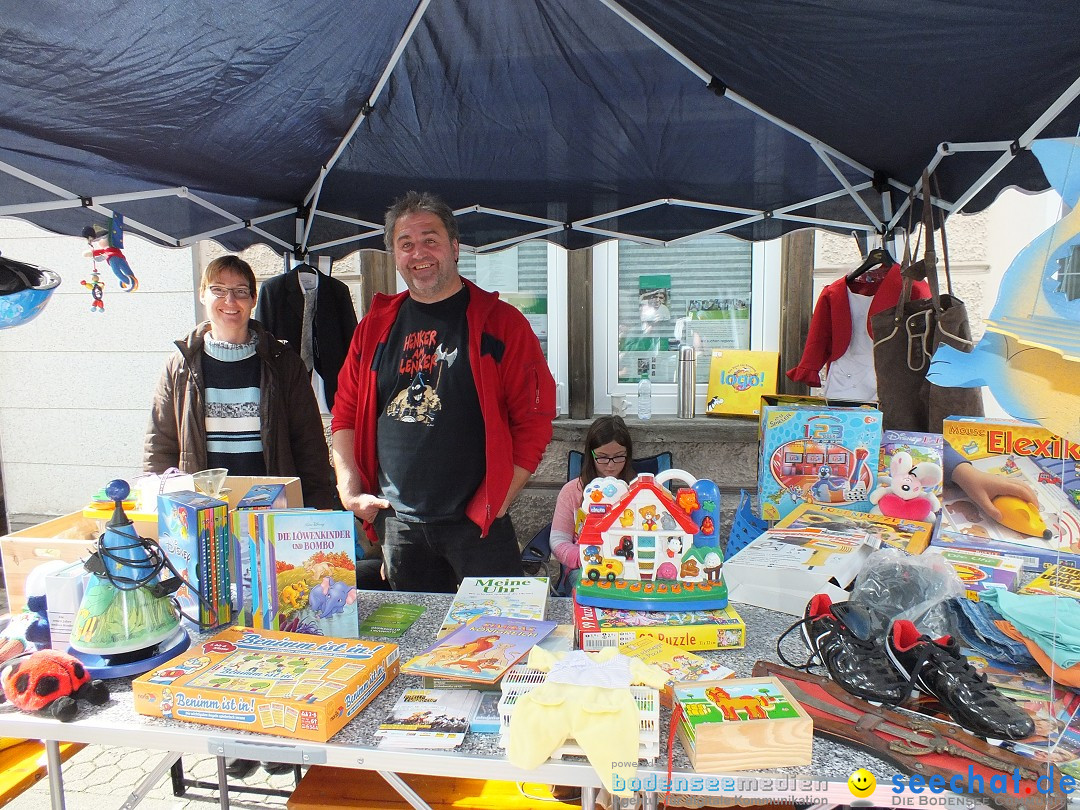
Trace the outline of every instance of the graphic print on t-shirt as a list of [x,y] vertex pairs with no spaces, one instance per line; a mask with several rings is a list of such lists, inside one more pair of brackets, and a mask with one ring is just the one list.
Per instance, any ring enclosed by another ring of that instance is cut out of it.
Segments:
[[442,343],[435,345],[437,330],[419,330],[406,335],[398,369],[399,376],[414,372],[409,385],[392,397],[386,408],[386,415],[398,421],[422,423],[432,427],[443,405],[438,392],[444,370],[453,365],[458,355],[458,348],[448,351]]

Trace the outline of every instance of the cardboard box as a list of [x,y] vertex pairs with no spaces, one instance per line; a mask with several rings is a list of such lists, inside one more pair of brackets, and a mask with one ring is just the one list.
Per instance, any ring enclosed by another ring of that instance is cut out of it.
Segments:
[[41,563],[56,560],[74,562],[86,559],[94,549],[99,530],[96,522],[85,518],[81,512],[74,512],[10,534],[0,538],[0,553],[2,557],[5,585],[10,611],[14,613],[21,611],[26,605],[25,586],[26,579],[31,570]]
[[980,601],[980,595],[993,587],[1016,592],[1023,566],[1023,559],[1014,556],[960,549],[945,549],[933,547],[927,553],[936,553],[943,557],[956,572],[964,586],[966,598],[972,601]]
[[51,645],[52,649],[67,651],[75,617],[78,612],[89,576],[80,560],[58,571],[45,576],[45,586]]
[[802,616],[806,604],[815,594],[827,593],[833,601],[844,601],[848,595],[845,589],[851,584],[874,549],[855,535],[809,529],[772,529],[753,541],[724,564],[724,576],[732,600],[770,609],[794,616]]
[[[517,783],[500,781],[433,776],[421,774],[398,774],[433,810],[564,810],[580,806],[580,802],[566,803],[554,801],[543,785],[529,785],[532,797],[524,795]],[[311,766],[286,803],[288,810],[407,810],[412,806],[385,782],[378,772],[327,766]]]
[[775,394],[777,385],[779,352],[715,349],[711,352],[710,371],[706,397],[706,414],[722,416],[733,415],[756,416],[760,414],[762,396]]
[[744,647],[746,642],[746,625],[732,606],[720,610],[682,611],[631,611],[592,607],[574,602],[575,629],[579,648],[586,651],[597,651],[606,647],[616,647],[640,637],[650,637],[687,650],[735,649]]
[[961,488],[947,480],[943,494],[943,528],[995,543],[1008,543],[1012,548],[992,548],[1020,556],[1037,556],[1052,563],[1060,553],[1062,563],[1080,568],[1080,445],[1057,436],[1036,425],[1013,420],[952,417],[944,421],[943,430],[947,457],[954,452],[982,472],[1025,484],[1036,493],[1038,501],[1038,520],[1026,523],[1022,528],[1014,524],[1004,525],[988,517]]
[[299,477],[249,476],[227,476],[223,488],[229,491],[222,493],[222,497],[228,501],[230,511],[236,509],[241,499],[247,496],[252,488],[261,485],[269,485],[280,484],[285,486],[285,506],[292,508],[300,508],[304,506],[302,489]]
[[806,501],[865,512],[870,510],[869,494],[875,487],[882,428],[881,411],[868,407],[837,407],[823,400],[778,396],[764,396],[762,400],[759,434],[760,450],[758,492],[761,518],[771,521],[781,519],[799,504]]
[[231,627],[133,681],[134,706],[140,714],[321,742],[329,739],[364,708],[398,674],[399,652],[396,644]]
[[726,773],[732,770],[785,767],[811,764],[813,720],[774,676],[677,684],[673,687],[674,697],[682,709],[682,718],[677,727],[678,736],[696,772]]

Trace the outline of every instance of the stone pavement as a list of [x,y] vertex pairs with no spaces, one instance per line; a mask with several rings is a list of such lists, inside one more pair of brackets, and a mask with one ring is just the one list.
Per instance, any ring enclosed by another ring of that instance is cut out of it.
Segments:
[[[122,806],[132,792],[160,761],[163,751],[88,746],[63,764],[66,804],[68,810],[116,810]],[[244,781],[230,780],[230,806],[239,810],[251,810],[255,808],[282,808],[288,800],[284,797],[260,795],[242,792],[242,786],[265,787],[291,792],[294,786],[293,772],[271,776],[260,768]],[[168,772],[137,807],[147,810],[213,810],[218,807],[218,792],[202,788],[189,788],[183,797],[173,797],[170,777]],[[6,806],[4,810],[41,810],[50,806],[49,782],[44,778]],[[187,756],[183,759],[186,777],[216,783],[217,775],[216,759],[209,756]]]

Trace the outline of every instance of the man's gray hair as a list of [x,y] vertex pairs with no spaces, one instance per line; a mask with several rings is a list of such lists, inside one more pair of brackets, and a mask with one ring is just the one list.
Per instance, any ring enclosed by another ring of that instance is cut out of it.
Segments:
[[459,231],[452,209],[438,196],[429,192],[409,191],[394,202],[386,212],[384,240],[387,250],[392,254],[394,250],[394,233],[398,219],[405,215],[424,212],[434,214],[442,221],[449,237],[453,241],[459,241]]

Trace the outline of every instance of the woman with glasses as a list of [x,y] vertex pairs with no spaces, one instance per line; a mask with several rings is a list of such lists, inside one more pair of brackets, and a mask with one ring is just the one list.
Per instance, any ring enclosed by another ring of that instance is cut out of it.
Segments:
[[581,511],[584,487],[596,477],[614,477],[630,482],[635,476],[630,460],[632,456],[632,439],[624,420],[618,416],[604,416],[594,420],[585,437],[584,458],[580,475],[563,486],[557,499],[550,534],[550,549],[555,556],[567,569],[580,567],[577,539],[584,522],[584,515]]
[[299,355],[250,318],[256,302],[256,279],[249,265],[238,257],[229,255],[210,261],[202,275],[199,292],[209,319],[176,344],[180,351],[169,358],[154,395],[151,417],[144,448],[144,470],[160,473],[173,466],[188,472],[220,467],[242,476],[297,476],[301,482],[305,505],[318,508],[340,508],[327,445],[310,377]]

